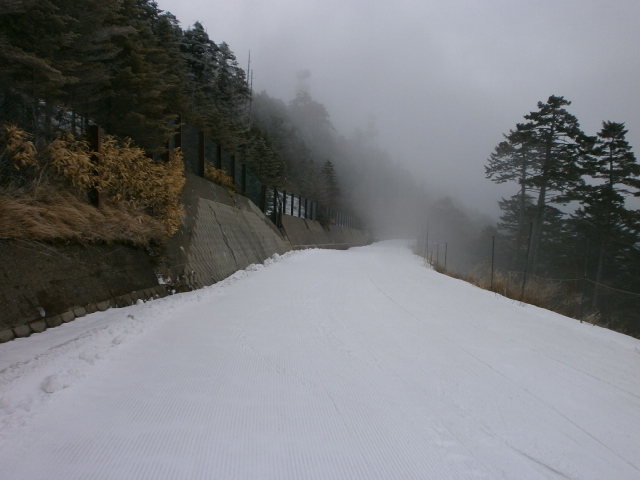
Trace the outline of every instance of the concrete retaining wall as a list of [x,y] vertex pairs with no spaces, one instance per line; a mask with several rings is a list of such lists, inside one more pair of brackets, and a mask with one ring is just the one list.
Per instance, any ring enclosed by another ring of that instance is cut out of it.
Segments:
[[353,247],[366,245],[371,243],[371,238],[368,232],[334,225],[324,229],[319,222],[289,215],[284,215],[282,219],[283,228],[290,244],[293,249],[318,248],[341,249],[346,249]]
[[[39,332],[92,312],[134,304],[138,300],[167,295],[166,285],[159,285],[154,267],[145,251],[123,245],[61,246],[22,242],[0,241],[0,343]],[[168,244],[163,272],[171,277],[175,290],[191,290],[213,284],[254,263],[261,263],[274,254],[282,254],[292,249],[313,248],[345,249],[371,243],[366,232],[335,226],[325,230],[318,222],[284,215],[282,232],[246,197],[227,193],[222,187],[188,173],[181,200],[184,208],[181,227]]]
[[130,305],[140,298],[146,299],[166,294],[164,287],[159,285],[149,258],[144,250],[122,245],[81,246],[77,245],[51,245],[21,241],[0,241],[0,342],[30,335],[90,313],[114,306]]
[[182,200],[185,211],[182,227],[172,240],[168,249],[169,266],[172,277],[180,288],[187,290],[201,288],[221,280],[253,263],[260,263],[275,253],[282,254],[290,250],[291,246],[282,234],[251,201],[240,195],[229,194],[221,187],[198,177],[188,174]]

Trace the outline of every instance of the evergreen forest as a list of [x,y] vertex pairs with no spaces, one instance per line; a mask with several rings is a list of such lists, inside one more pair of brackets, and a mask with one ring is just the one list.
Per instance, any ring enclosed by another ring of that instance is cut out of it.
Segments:
[[583,133],[577,118],[568,111],[571,102],[560,96],[550,96],[546,102],[538,102],[537,110],[531,112],[507,134],[488,159],[485,176],[494,182],[514,184],[514,194],[500,201],[502,215],[494,232],[500,253],[495,260],[502,269],[544,279],[553,279],[561,285],[566,298],[579,297],[583,317],[588,312],[602,319],[611,327],[638,336],[640,332],[639,292],[640,288],[640,216],[637,199],[640,195],[640,167],[631,146],[626,139],[627,131],[623,122],[603,121],[601,130],[594,135]]

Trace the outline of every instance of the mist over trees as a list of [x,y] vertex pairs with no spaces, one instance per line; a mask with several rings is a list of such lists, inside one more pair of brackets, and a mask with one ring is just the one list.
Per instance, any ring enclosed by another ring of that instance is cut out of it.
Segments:
[[572,103],[562,97],[552,96],[545,102],[539,102],[536,110],[524,116],[526,122],[519,123],[505,137],[490,156],[486,168],[486,177],[497,183],[511,182],[519,187],[517,193],[500,201],[502,213],[497,231],[501,250],[500,263],[503,268],[563,279],[580,279],[590,283],[583,290],[584,301],[594,311],[602,312],[616,328],[638,334],[640,330],[640,317],[637,312],[634,292],[640,291],[640,213],[631,207],[634,197],[640,196],[640,167],[626,137],[627,131],[623,123],[604,121],[598,134],[590,137],[581,130],[577,118],[566,110]]
[[289,102],[270,97],[267,92],[251,92],[251,82],[228,44],[215,42],[200,22],[184,30],[172,13],[162,11],[153,0],[36,0],[2,4],[0,31],[0,122],[13,124],[34,135],[35,144],[53,140],[62,130],[83,136],[89,125],[100,124],[108,134],[130,138],[150,154],[162,154],[173,131],[178,113],[182,121],[206,132],[207,137],[223,145],[225,150],[238,156],[263,183],[292,191],[362,219],[379,237],[414,237],[429,225],[434,241],[450,242],[460,267],[474,261],[467,255],[485,220],[469,220],[477,216],[451,199],[435,199],[377,143],[376,119],[370,118],[365,126],[349,134],[336,131],[326,107],[312,97],[309,89],[311,72],[299,72],[297,92]]

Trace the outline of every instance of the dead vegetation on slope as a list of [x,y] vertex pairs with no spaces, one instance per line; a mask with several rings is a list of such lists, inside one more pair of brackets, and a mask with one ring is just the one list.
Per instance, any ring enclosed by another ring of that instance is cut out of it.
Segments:
[[[180,223],[181,208],[179,202],[180,193],[185,181],[180,150],[172,152],[167,162],[155,162],[129,140],[104,136],[101,154],[95,156],[87,143],[68,134],[61,135],[50,143],[36,147],[28,134],[13,126],[0,127],[0,238],[15,238],[48,241],[101,242],[127,242],[142,246],[165,239],[176,231]],[[89,199],[100,192],[101,204],[99,209]]]
[[[486,266],[480,266],[467,273],[462,273],[446,269],[440,264],[431,265],[425,258],[425,265],[445,275],[465,281],[478,287],[495,293],[518,302],[532,305],[549,310],[589,323],[607,328],[611,328],[602,318],[599,312],[593,310],[586,305],[586,299],[577,289],[573,290],[569,289],[566,284],[556,281],[531,275],[523,283],[523,274],[519,272],[495,271],[492,277],[490,268]],[[424,258],[422,254],[414,249],[415,253]]]

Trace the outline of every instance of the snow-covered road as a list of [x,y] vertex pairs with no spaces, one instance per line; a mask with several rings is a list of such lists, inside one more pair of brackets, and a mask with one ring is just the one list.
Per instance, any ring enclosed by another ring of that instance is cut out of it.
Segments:
[[121,309],[98,313],[31,337],[0,345],[0,476],[1,480],[178,479],[627,479],[640,480],[640,341],[500,297],[426,269],[402,242],[385,242],[346,251],[313,250],[291,253],[261,266],[253,266],[210,288]]

